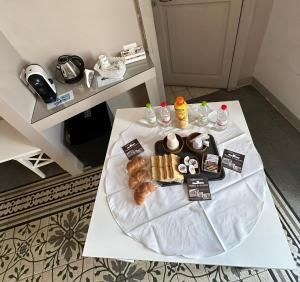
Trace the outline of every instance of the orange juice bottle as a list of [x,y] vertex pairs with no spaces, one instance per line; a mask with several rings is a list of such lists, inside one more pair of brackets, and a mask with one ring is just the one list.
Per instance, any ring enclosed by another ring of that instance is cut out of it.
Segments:
[[188,108],[187,104],[182,96],[178,96],[175,101],[174,105],[176,122],[176,126],[179,128],[186,128],[188,125]]

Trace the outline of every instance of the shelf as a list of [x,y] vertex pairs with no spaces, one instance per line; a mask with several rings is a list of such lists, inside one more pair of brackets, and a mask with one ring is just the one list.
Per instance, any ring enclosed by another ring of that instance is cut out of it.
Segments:
[[50,110],[48,110],[46,105],[39,97],[36,101],[31,122],[34,127],[39,130],[43,130],[53,126],[102,102],[106,101],[143,83],[155,77],[155,69],[151,60],[148,56],[147,59],[127,65],[127,69],[123,79],[102,87],[98,87],[96,76],[99,76],[96,72],[90,90],[86,87],[84,78],[79,83],[71,84],[65,84],[55,81],[58,96],[59,95],[68,91],[72,90],[74,95],[74,99],[64,104]]
[[0,163],[15,159],[21,158],[24,156],[26,156],[40,153],[40,149],[31,144],[29,141],[14,128],[5,121],[1,119],[0,122]]

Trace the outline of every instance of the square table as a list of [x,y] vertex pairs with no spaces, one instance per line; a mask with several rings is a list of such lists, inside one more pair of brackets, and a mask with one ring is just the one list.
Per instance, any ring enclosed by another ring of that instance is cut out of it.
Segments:
[[[84,249],[83,256],[112,258],[122,260],[143,260],[184,263],[190,263],[244,267],[269,268],[295,269],[296,265],[293,259],[274,204],[269,188],[266,186],[266,195],[265,202],[261,217],[257,223],[254,229],[244,241],[239,245],[231,250],[217,256],[193,259],[177,256],[166,256],[152,251],[130,237],[123,232],[111,214],[106,198],[104,183],[106,166],[110,151],[122,132],[127,129],[131,122],[144,118],[145,112],[144,108],[119,109],[116,114],[106,157],[96,198]],[[249,130],[240,105],[238,101],[231,101],[226,103],[229,109],[231,119],[251,138]],[[213,109],[220,108],[221,102],[214,103],[209,103],[209,107]]]

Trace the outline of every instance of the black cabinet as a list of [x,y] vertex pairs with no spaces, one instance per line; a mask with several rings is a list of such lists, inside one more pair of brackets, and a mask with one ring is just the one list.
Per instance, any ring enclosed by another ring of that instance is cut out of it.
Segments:
[[68,148],[87,166],[97,166],[103,164],[105,157],[110,136],[111,130],[111,123],[109,115],[109,110],[105,102],[98,105],[69,119],[65,121],[65,141]]

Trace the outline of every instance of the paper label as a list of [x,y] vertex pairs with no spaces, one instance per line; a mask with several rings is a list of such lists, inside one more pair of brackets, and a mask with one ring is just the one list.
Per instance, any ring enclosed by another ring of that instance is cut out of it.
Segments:
[[69,91],[64,93],[57,96],[56,101],[49,103],[47,103],[47,110],[49,110],[66,103],[74,99],[74,95],[72,90]]
[[144,149],[141,145],[137,139],[135,139],[130,142],[122,147],[123,150],[129,160],[130,160],[135,156],[143,152],[144,150]]
[[187,179],[187,183],[189,200],[192,201],[196,201],[211,200],[211,195],[208,180],[207,178],[195,177],[190,177],[188,178]]
[[226,149],[225,148],[222,159],[222,163],[223,167],[230,169],[237,172],[241,173],[244,161],[245,155],[240,154]]
[[98,76],[97,77],[97,83],[98,87],[102,87],[112,83],[114,83],[123,79],[123,77],[121,78],[105,78]]

